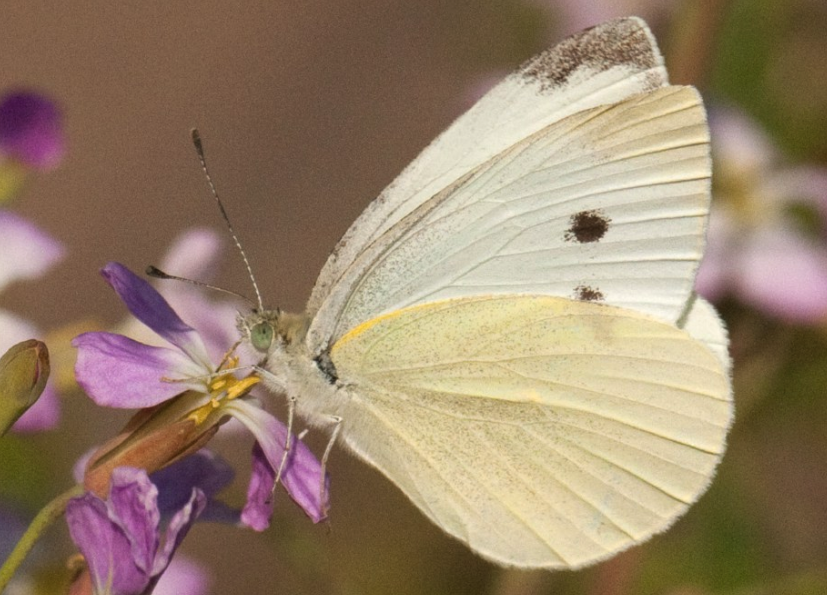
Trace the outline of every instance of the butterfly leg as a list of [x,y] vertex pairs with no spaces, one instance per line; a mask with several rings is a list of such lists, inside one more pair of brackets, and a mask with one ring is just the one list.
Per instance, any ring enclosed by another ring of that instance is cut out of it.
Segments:
[[295,397],[288,397],[288,406],[287,427],[286,438],[283,455],[277,471],[273,490],[279,483],[283,472],[286,466],[288,457],[290,453],[293,434],[293,425],[296,401]]
[[[296,398],[293,396],[287,396],[288,409],[287,424],[287,430],[283,454],[277,470],[273,490],[279,483],[283,472],[286,466],[291,447],[293,435],[293,424],[295,413]],[[272,391],[277,392],[286,393],[286,388],[281,380],[275,375],[261,366],[254,366],[254,369],[264,382]]]
[[287,388],[284,381],[261,365],[254,365],[252,367],[262,380],[268,389],[277,394],[287,394]]
[[321,469],[319,489],[319,498],[324,508],[322,512],[326,517],[328,510],[326,495],[326,467],[329,456],[335,443],[341,428],[342,417],[336,416],[330,416],[329,420],[333,427],[332,433],[324,451],[321,461]]

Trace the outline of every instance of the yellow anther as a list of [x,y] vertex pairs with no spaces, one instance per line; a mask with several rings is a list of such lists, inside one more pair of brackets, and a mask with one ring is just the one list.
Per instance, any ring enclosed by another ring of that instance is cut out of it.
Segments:
[[260,378],[257,376],[249,376],[237,381],[227,388],[227,399],[235,399],[248,393],[251,388],[260,382]]
[[203,422],[217,409],[221,407],[221,401],[216,397],[212,397],[208,402],[189,413],[186,418],[193,421],[199,425]]
[[229,356],[225,358],[225,359],[219,367],[219,369],[229,368],[230,369],[238,367],[239,360],[238,356]]
[[211,393],[219,392],[218,393],[230,390],[230,387],[238,381],[236,377],[228,373],[229,374],[224,374],[214,377],[210,382],[209,386]]
[[214,399],[206,404],[194,410],[188,414],[186,419],[194,421],[198,425],[202,424],[219,404],[213,405]]

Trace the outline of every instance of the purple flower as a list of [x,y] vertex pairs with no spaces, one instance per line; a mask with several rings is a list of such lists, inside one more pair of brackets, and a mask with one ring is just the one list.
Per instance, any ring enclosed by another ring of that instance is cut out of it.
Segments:
[[60,114],[55,103],[40,94],[29,91],[18,91],[5,95],[0,102],[0,157],[11,158],[30,168],[43,170],[52,168],[58,165],[64,153],[64,142]]
[[[122,408],[148,408],[164,403],[164,407],[139,413],[135,422],[111,444],[106,456],[95,457],[112,465],[120,461],[154,470],[162,468],[169,461],[200,448],[225,420],[236,418],[253,434],[257,442],[249,497],[242,520],[257,530],[265,528],[269,517],[276,470],[282,465],[287,434],[285,426],[262,408],[249,391],[260,379],[254,375],[239,378],[213,365],[200,334],[182,320],[153,287],[121,265],[110,262],[101,273],[125,303],[132,314],[167,342],[167,346],[150,346],[113,333],[99,332],[81,334],[72,342],[78,349],[76,377],[79,384],[98,405]],[[290,454],[282,471],[281,482],[290,495],[315,522],[324,519],[326,508],[320,493],[321,466],[307,447],[293,435]],[[102,489],[106,482],[95,479],[92,483]],[[262,456],[267,465],[260,465]],[[94,472],[94,460],[89,471]]]
[[200,490],[193,489],[188,500],[171,518],[162,545],[161,534],[161,515],[158,505],[158,490],[143,470],[121,466],[113,471],[110,494],[105,500],[90,492],[73,500],[67,505],[66,516],[71,536],[85,558],[95,592],[116,595],[137,595],[151,592],[160,577],[169,565],[173,554],[196,519],[204,509],[206,498]]
[[0,502],[0,559],[5,560],[21,537],[26,529],[26,523],[20,514],[10,509],[6,502]]
[[551,13],[558,30],[565,34],[569,34],[598,24],[613,18],[634,15],[644,18],[651,23],[657,23],[666,19],[674,12],[678,5],[674,0],[592,0],[588,2],[573,0],[532,0],[535,4]]
[[[150,474],[150,480],[158,489],[158,507],[162,517],[168,517],[184,506],[189,499],[193,489],[197,489],[203,493],[206,499],[206,505],[199,519],[203,521],[219,522],[229,524],[241,524],[241,511],[230,507],[216,498],[221,491],[232,483],[235,473],[230,464],[217,454],[207,449],[202,449]],[[94,459],[100,455],[101,449],[97,448],[88,452],[77,461],[73,470],[73,476],[76,482],[88,484],[87,476],[90,471],[94,472]],[[90,491],[99,495],[107,493],[110,487],[110,481],[102,486],[86,486]],[[107,472],[111,476],[115,467]]]
[[152,595],[206,595],[209,591],[210,582],[207,570],[199,564],[180,555],[174,558],[165,572],[161,576],[154,590]]
[[[187,321],[197,326],[211,360],[218,361],[223,357],[228,345],[232,345],[238,336],[235,319],[240,304],[233,301],[208,299],[199,288],[189,284],[175,281],[163,281],[156,284],[160,292],[175,311],[186,312]],[[193,228],[180,234],[167,252],[160,265],[161,270],[187,278],[209,282],[212,276],[218,269],[217,265],[222,243],[218,235],[212,230],[205,228]],[[130,316],[113,330],[117,333],[151,345],[169,345],[134,317]]]
[[151,474],[150,478],[159,490],[158,506],[162,516],[170,515],[184,506],[188,500],[193,489],[198,488],[206,497],[206,506],[200,517],[201,520],[237,524],[240,519],[240,513],[215,499],[219,492],[232,483],[235,475],[234,471],[228,462],[209,450],[203,449],[187,457]]
[[[61,244],[24,219],[6,210],[0,210],[0,290],[14,281],[38,278],[63,258],[65,250]],[[59,416],[59,401],[56,393],[50,382],[46,387],[40,398],[14,425],[14,431],[32,431],[50,429],[57,424]],[[6,352],[12,345],[21,341],[41,336],[39,330],[26,320],[10,312],[0,309],[0,353]]]
[[827,170],[810,167],[795,167],[783,165],[776,149],[760,129],[741,113],[729,110],[716,110],[711,114],[714,166],[714,199],[709,228],[707,249],[696,280],[696,290],[712,302],[732,294],[744,303],[773,316],[797,323],[814,323],[827,316]]

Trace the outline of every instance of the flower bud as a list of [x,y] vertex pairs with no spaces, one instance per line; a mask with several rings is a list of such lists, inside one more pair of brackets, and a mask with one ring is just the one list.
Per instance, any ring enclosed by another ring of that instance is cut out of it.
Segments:
[[4,435],[7,430],[37,401],[44,389],[49,376],[50,369],[48,349],[43,342],[32,339],[13,345],[0,359],[0,435]]
[[[83,482],[85,488],[104,499],[108,494],[113,469],[125,466],[142,469],[150,474],[171,464],[199,450],[214,436],[223,420],[217,419],[206,424],[200,423],[188,415],[185,403],[181,408],[185,410],[184,416],[180,416],[177,407],[161,406],[139,410],[119,434],[98,448],[86,465]],[[178,400],[185,402],[200,395],[190,392],[181,395]]]

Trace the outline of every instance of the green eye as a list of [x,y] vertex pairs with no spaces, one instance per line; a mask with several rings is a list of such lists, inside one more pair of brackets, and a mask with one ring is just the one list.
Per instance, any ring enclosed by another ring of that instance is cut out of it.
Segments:
[[269,348],[273,340],[274,333],[273,326],[266,322],[261,322],[253,326],[250,331],[250,340],[252,345],[257,351],[266,352]]

